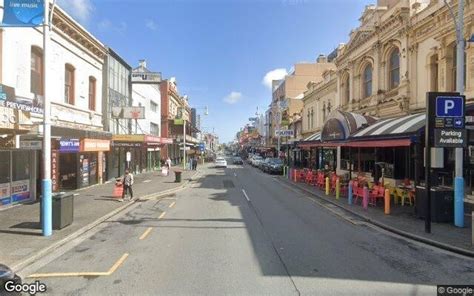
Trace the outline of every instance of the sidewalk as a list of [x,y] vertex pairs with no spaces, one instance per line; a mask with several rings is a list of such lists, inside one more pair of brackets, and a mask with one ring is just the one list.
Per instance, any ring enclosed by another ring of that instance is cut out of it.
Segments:
[[[40,203],[25,204],[0,211],[0,263],[5,264],[16,270],[22,267],[29,262],[71,240],[134,203],[126,201],[120,202],[113,195],[114,182],[98,185],[74,191],[74,223],[60,230],[53,230],[52,237],[42,237],[41,232],[41,226],[39,222]],[[181,183],[174,183],[175,176],[172,172],[167,176],[163,176],[158,171],[145,173],[135,176],[135,182],[133,188],[135,199],[157,196],[173,192],[185,186],[189,179],[197,175],[199,171],[184,171]]]
[[356,205],[349,205],[346,197],[342,197],[337,201],[334,195],[327,195],[324,192],[313,186],[308,185],[304,183],[296,183],[280,176],[278,180],[292,185],[325,201],[334,204],[359,217],[364,220],[390,231],[431,245],[472,257],[474,257],[474,247],[471,243],[471,217],[465,214],[465,228],[460,228],[456,227],[451,223],[432,223],[431,230],[431,235],[424,232],[424,220],[416,218],[413,207],[406,206],[404,207],[398,206],[392,207],[390,215],[385,215],[384,210],[382,206],[370,207],[365,211],[359,203]]

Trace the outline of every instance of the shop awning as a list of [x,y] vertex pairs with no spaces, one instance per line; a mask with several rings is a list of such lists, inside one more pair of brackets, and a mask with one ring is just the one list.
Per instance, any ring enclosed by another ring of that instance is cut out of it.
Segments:
[[409,115],[401,117],[385,119],[379,121],[368,127],[361,130],[350,137],[351,140],[364,138],[397,137],[418,133],[417,132],[425,126],[426,117],[425,113],[420,113],[418,114]]
[[321,132],[317,132],[308,137],[303,140],[304,142],[311,141],[320,141],[321,139]]
[[343,146],[348,147],[357,147],[361,148],[366,147],[376,148],[383,147],[405,147],[410,146],[411,142],[412,141],[408,138],[404,139],[398,139],[384,140],[362,141],[357,141],[345,143]]

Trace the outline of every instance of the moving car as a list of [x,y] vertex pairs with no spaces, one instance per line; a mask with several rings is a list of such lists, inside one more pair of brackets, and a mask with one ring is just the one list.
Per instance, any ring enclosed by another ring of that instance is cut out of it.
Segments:
[[214,163],[215,165],[215,167],[219,168],[219,167],[223,168],[227,168],[227,162],[224,157],[217,157]]
[[243,165],[243,161],[242,158],[238,157],[234,157],[233,160],[233,164]]

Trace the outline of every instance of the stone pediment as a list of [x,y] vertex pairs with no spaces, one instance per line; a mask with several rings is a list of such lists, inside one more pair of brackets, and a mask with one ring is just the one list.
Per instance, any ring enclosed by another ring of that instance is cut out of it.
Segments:
[[368,29],[358,29],[357,31],[353,33],[348,43],[346,48],[349,50],[350,50],[362,44],[369,38],[373,31],[374,30]]

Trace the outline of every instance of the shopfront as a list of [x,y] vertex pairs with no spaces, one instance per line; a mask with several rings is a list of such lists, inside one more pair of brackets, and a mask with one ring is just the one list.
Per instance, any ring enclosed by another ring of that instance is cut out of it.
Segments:
[[161,167],[161,146],[162,146],[160,137],[158,137],[150,135],[146,135],[145,138],[145,143],[147,151],[146,159],[147,157],[146,166],[146,170],[149,171],[159,170]]
[[113,179],[122,176],[126,169],[130,169],[134,174],[138,174],[145,170],[146,170],[146,147],[144,142],[145,140],[144,135],[113,135],[112,140],[112,148],[108,155],[108,162],[107,179]]

